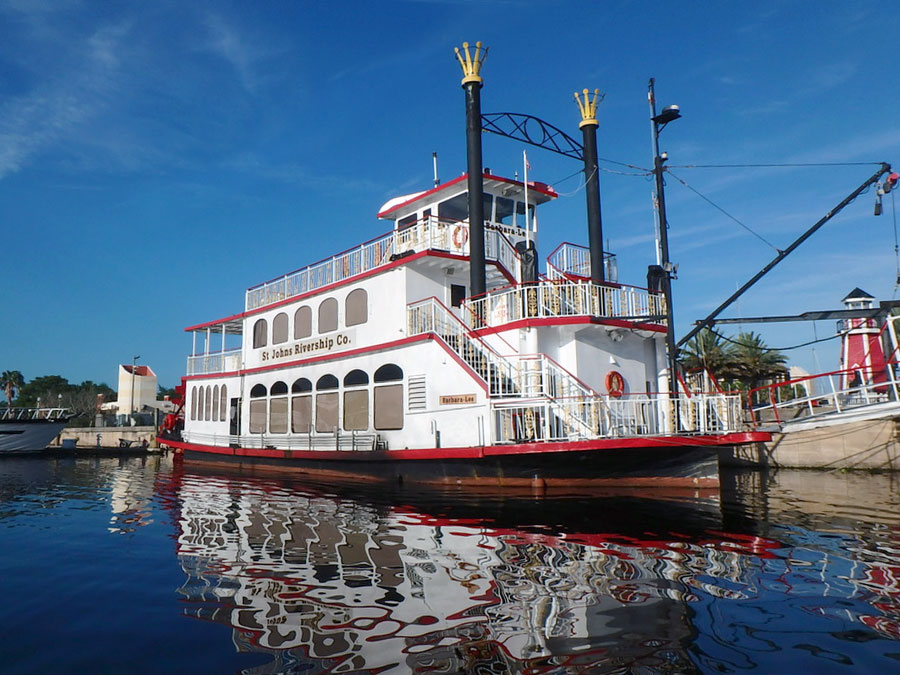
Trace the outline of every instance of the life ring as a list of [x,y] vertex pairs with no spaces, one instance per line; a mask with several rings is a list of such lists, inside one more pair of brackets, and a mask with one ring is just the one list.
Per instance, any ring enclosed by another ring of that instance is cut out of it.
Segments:
[[468,229],[457,224],[452,234],[452,240],[454,245],[458,250],[464,247],[468,240]]
[[607,375],[605,381],[606,388],[609,395],[615,398],[619,398],[624,394],[625,384],[623,376],[618,371],[610,371]]

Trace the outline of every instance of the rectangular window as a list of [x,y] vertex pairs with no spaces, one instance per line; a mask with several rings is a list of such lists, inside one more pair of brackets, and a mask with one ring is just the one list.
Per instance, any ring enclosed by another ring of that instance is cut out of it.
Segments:
[[444,201],[438,204],[438,213],[440,220],[447,221],[465,221],[468,217],[468,197],[466,192]]
[[315,431],[322,433],[329,433],[334,431],[338,426],[338,412],[339,396],[337,392],[317,394],[316,399],[316,418]]
[[510,225],[512,224],[514,209],[514,203],[511,199],[503,197],[497,197],[496,202],[496,214],[495,216],[496,222],[503,224]]
[[292,398],[292,431],[295,433],[308,433],[311,428],[311,407],[312,399],[310,395],[304,396],[296,396]]
[[416,214],[413,214],[406,217],[402,218],[398,221],[398,229],[401,230],[408,228],[412,226],[416,223]]
[[451,307],[460,307],[466,296],[466,287],[463,285],[451,284]]
[[374,425],[376,429],[381,430],[401,429],[403,425],[403,400],[402,396],[403,384],[393,384],[376,387],[374,391]]
[[486,221],[492,221],[493,199],[493,195],[487,193],[483,193],[483,219]]
[[361,431],[368,429],[368,390],[364,390],[349,391],[344,393],[344,429],[348,431],[358,430]]
[[270,405],[270,433],[287,433],[288,427],[287,423],[288,417],[288,397],[271,398]]
[[249,432],[252,434],[266,433],[266,408],[267,410],[266,400],[261,400],[254,400],[250,401],[250,423]]

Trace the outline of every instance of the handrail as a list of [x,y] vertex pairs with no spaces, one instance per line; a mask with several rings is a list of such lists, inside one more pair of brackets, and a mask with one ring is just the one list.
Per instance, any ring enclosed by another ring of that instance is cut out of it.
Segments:
[[630,286],[598,284],[587,281],[566,281],[544,281],[507,287],[486,293],[481,296],[464,300],[463,305],[467,312],[470,327],[475,328],[499,326],[522,319],[545,318],[580,315],[629,321],[659,323],[664,321],[665,311],[664,296]]
[[[468,223],[428,216],[402,229],[398,229],[288,274],[249,288],[245,295],[245,308],[249,311],[342,281],[387,264],[397,255],[428,250],[442,250],[465,256],[469,255],[469,228]],[[505,268],[517,282],[520,278],[519,254],[499,228],[489,224],[485,231],[485,257]]]

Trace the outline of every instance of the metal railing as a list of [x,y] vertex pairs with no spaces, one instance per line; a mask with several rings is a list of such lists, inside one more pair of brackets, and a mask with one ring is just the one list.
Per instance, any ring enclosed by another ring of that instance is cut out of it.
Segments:
[[0,409],[0,420],[5,421],[24,421],[37,420],[60,421],[68,419],[72,414],[71,409],[59,407],[53,408],[13,408],[5,407]]
[[[508,443],[539,441],[586,440],[592,438],[616,438],[671,435],[697,435],[718,434],[736,431],[742,427],[740,395],[703,394],[679,400],[681,424],[677,430],[668,431],[666,420],[670,420],[670,400],[663,395],[651,396],[644,395],[615,398],[601,396],[581,397],[565,400],[498,404],[494,406],[497,443]],[[571,424],[574,418],[579,424]]]
[[[590,250],[586,247],[564,242],[547,257],[547,276],[553,280],[575,277],[586,279],[591,278],[591,261]],[[618,268],[616,255],[610,252],[604,252],[604,277],[607,282],[616,283],[618,279]]]
[[383,442],[377,433],[365,432],[343,432],[339,430],[329,433],[314,432],[295,434],[251,434],[239,435],[199,433],[185,430],[181,436],[186,442],[217,447],[231,446],[235,447],[282,450],[288,451],[297,450],[332,451],[372,451],[385,448]]
[[587,316],[659,323],[665,323],[665,302],[662,295],[631,286],[610,286],[584,281],[576,282],[566,280],[562,281],[544,281],[532,284],[503,288],[478,297],[465,300],[463,306],[467,311],[467,321],[470,327],[499,326],[522,319],[567,316]]
[[[900,401],[900,386],[896,374],[897,362],[889,362],[883,370],[861,368],[828,372],[765,385],[747,392],[748,407],[752,410],[753,423],[775,422],[779,424],[813,419],[842,413],[876,404]],[[767,403],[753,405],[753,401],[767,400]]]
[[441,337],[444,342],[468,364],[488,386],[490,395],[504,397],[521,395],[521,381],[520,374],[512,363],[495,352],[480,339],[472,335],[463,322],[435,298],[431,297],[408,305],[408,334],[412,336],[427,333],[433,333]]
[[[386,264],[400,255],[428,250],[441,250],[462,255],[469,255],[469,224],[427,217],[406,228],[394,231],[307,267],[248,289],[246,293],[246,311],[257,309],[355,276]],[[488,225],[485,230],[485,258],[501,265],[517,281],[520,277],[519,255],[506,237],[498,228]]]
[[230,372],[240,370],[242,366],[242,348],[237,348],[231,350],[194,355],[188,357],[186,375],[193,375]]

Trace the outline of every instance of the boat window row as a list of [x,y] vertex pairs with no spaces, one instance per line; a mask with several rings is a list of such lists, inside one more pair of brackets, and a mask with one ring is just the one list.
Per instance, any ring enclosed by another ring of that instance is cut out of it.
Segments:
[[193,386],[191,394],[191,402],[190,419],[198,421],[225,421],[227,405],[227,385],[220,385]]
[[[293,331],[290,330],[290,315],[286,312],[281,312],[272,319],[271,334],[271,344],[275,345],[287,342],[292,334],[294,340],[310,337],[313,333],[313,308],[309,305],[303,305],[293,312]],[[344,303],[344,326],[348,327],[366,323],[368,315],[367,292],[363,289],[355,289],[346,296]],[[339,304],[336,298],[326,298],[318,305],[316,313],[316,329],[319,334],[331,332],[338,329],[339,319]],[[253,348],[267,347],[269,336],[269,326],[266,318],[260,318],[253,325]]]
[[360,369],[351,370],[340,379],[332,374],[324,374],[314,382],[306,378],[299,378],[289,385],[283,381],[277,381],[268,388],[259,382],[250,389],[250,409],[249,430],[250,434],[323,433],[334,433],[339,430],[350,432],[357,431],[402,429],[403,425],[403,370],[395,364],[384,364],[371,375]]
[[[526,210],[524,202],[501,196],[497,196],[487,193],[483,193],[483,209],[484,219],[488,221],[521,228],[525,228],[528,221],[525,216]],[[469,218],[468,205],[468,193],[464,192],[437,203],[437,216],[440,221],[465,221]],[[420,219],[428,220],[432,213],[432,206],[420,212],[401,218],[398,222],[398,229],[404,229],[413,225]],[[533,217],[534,205],[529,203],[528,209]]]

